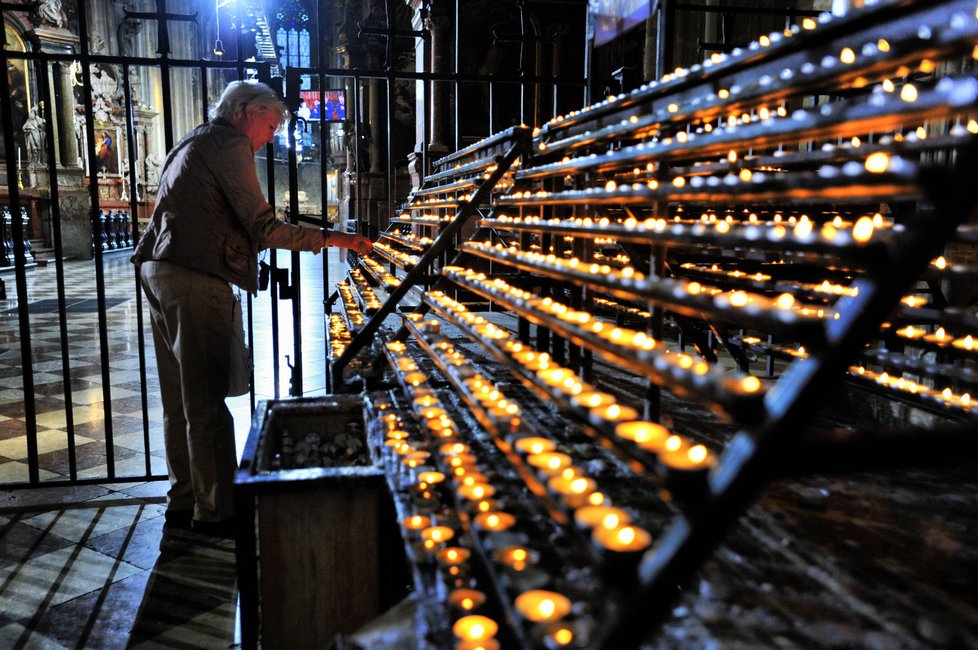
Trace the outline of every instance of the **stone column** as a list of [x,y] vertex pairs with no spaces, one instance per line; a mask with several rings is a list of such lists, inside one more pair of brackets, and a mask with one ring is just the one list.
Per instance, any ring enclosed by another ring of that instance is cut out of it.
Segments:
[[[429,31],[430,54],[429,71],[436,73],[444,73],[448,71],[452,51],[450,33],[452,18],[447,12],[446,3],[434,3],[430,11],[425,25]],[[448,109],[448,99],[451,94],[449,87],[450,82],[431,81],[430,86],[430,104],[431,114],[429,124],[429,136],[428,145],[429,155],[433,159],[448,153],[449,149],[446,140]]]

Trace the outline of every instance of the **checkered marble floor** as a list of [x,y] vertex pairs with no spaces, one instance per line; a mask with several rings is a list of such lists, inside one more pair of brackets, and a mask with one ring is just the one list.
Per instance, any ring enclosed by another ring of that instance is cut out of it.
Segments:
[[[33,648],[195,647],[224,648],[239,641],[233,546],[186,533],[160,552],[166,481],[146,478],[165,475],[160,402],[148,313],[144,302],[142,312],[145,365],[140,361],[140,337],[135,274],[125,251],[104,257],[106,357],[103,370],[94,262],[66,262],[64,274],[69,382],[64,381],[56,267],[37,267],[27,271],[33,391],[36,414],[39,480],[49,486],[67,480],[71,472],[69,445],[73,445],[76,477],[94,480],[91,484],[1,491],[5,484],[25,483],[29,477],[22,352],[15,277],[4,273],[9,300],[0,301],[0,647]],[[272,345],[272,306],[268,291],[253,300],[256,400],[288,396],[290,375],[284,355],[293,358],[292,302],[282,301],[276,313],[279,325],[279,378],[277,390]],[[305,396],[325,393],[322,258],[305,253],[299,257],[302,281],[302,344]],[[246,396],[227,400],[235,419],[239,455],[250,427],[251,398]],[[330,282],[341,279],[342,267],[337,251],[329,251]],[[289,265],[289,254],[277,254],[278,267]],[[141,393],[141,367],[145,367],[146,394]]]

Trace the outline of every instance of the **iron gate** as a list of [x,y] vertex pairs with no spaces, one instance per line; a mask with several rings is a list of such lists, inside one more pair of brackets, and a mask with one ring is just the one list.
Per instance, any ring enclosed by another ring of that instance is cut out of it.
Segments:
[[[155,0],[155,11],[138,12],[116,6],[99,8],[120,18],[117,54],[108,53],[97,29],[108,22],[104,15],[89,16],[87,2],[79,1],[58,16],[30,14],[36,25],[77,30],[77,48],[45,42],[37,29],[6,30],[0,57],[9,74],[0,76],[6,197],[0,197],[12,216],[6,240],[11,260],[0,276],[10,280],[0,359],[9,358],[0,396],[0,459],[0,484],[6,489],[165,479],[160,447],[161,417],[147,317],[135,268],[127,260],[152,205],[153,175],[176,140],[206,118],[207,109],[230,80],[252,78],[271,83],[279,68],[275,56],[243,61],[244,42],[252,37],[242,24],[221,27],[221,3],[216,4],[213,24],[196,12],[178,13],[164,0]],[[544,55],[541,36],[498,34],[499,43],[520,42],[519,70],[511,74],[461,74],[458,58],[435,73],[396,68],[397,51],[414,48],[427,59],[424,70],[440,67],[430,4],[421,7],[419,29],[406,29],[405,6],[386,1],[387,24],[382,27],[356,26],[357,35],[385,51],[377,66],[329,65],[324,51],[335,49],[325,30],[314,29],[320,52],[317,65],[284,69],[285,100],[294,111],[287,128],[288,147],[268,147],[258,161],[270,204],[294,223],[326,224],[333,206],[365,234],[375,236],[413,185],[404,172],[410,162],[423,177],[431,157],[464,145],[465,93],[476,94],[488,105],[487,116],[472,133],[475,139],[517,121],[534,123],[587,101],[584,75],[560,76],[556,60],[548,75],[524,57],[524,44],[538,60]],[[272,270],[271,292],[247,300],[249,340],[259,366],[272,376],[255,378],[260,397],[276,397],[329,391],[325,346],[322,357],[303,355],[326,337],[323,317],[317,307],[312,331],[302,321],[303,257],[270,252],[267,261]],[[0,2],[4,23],[23,27],[31,6]],[[52,250],[46,268],[32,258],[28,236],[40,234]],[[396,124],[404,89],[416,128]],[[399,159],[397,140],[407,134],[415,145],[412,160]],[[248,419],[257,399],[254,391],[239,404],[236,420]],[[302,158],[307,137],[317,142],[319,167]],[[331,93],[343,91],[344,114],[325,111]],[[318,0],[315,11],[319,25],[334,13],[335,5]],[[305,208],[301,193],[318,192],[320,213]],[[90,246],[91,261],[66,261],[81,245]],[[460,50],[460,20],[453,18],[454,34],[439,32]],[[329,290],[329,267],[320,256],[322,290]],[[27,96],[25,116],[15,101],[22,81]],[[155,39],[156,56],[140,56],[136,44],[148,50]],[[522,25],[521,3],[511,3]],[[214,42],[214,56],[199,57]],[[234,43],[234,54],[224,51],[224,42]],[[319,99],[318,115],[308,110]],[[448,95],[456,98],[451,116]],[[29,153],[25,164],[17,147]],[[28,209],[28,221],[15,217]],[[24,70],[23,80],[9,70]]]

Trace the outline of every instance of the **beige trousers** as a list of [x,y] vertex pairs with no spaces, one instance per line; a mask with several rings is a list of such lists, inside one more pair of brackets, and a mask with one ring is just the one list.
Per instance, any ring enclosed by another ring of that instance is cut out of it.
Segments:
[[233,515],[233,478],[236,465],[233,419],[225,403],[228,387],[230,333],[233,305],[232,292],[227,282],[208,274],[167,262],[147,261],[140,266],[141,281],[150,310],[164,414],[164,440],[169,477],[168,510],[194,510],[194,519],[211,522],[225,520]]

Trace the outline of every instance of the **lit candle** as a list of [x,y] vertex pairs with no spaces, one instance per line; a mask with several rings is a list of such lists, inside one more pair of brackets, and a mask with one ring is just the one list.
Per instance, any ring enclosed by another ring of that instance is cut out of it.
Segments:
[[552,441],[546,438],[538,437],[527,437],[516,440],[515,445],[517,451],[528,454],[540,454],[544,452],[552,451],[556,448],[556,444]]
[[420,372],[411,372],[404,376],[404,380],[409,386],[416,387],[423,383],[427,380],[427,376]]
[[476,501],[495,495],[495,489],[492,485],[485,483],[476,483],[468,485],[462,485],[457,488],[458,495],[468,500]]
[[422,409],[420,412],[421,416],[426,419],[441,419],[447,417],[447,413],[443,408],[435,406],[431,406]]
[[497,562],[518,572],[524,570],[528,565],[533,564],[539,561],[539,554],[534,550],[518,546],[508,546],[500,549],[493,555]]
[[421,530],[421,537],[426,541],[430,541],[435,543],[439,543],[447,541],[451,539],[456,535],[452,528],[445,526],[431,526]]
[[431,484],[431,485],[440,483],[444,481],[446,477],[443,473],[435,471],[428,471],[426,472],[421,472],[418,476],[419,484]]
[[715,463],[715,456],[703,445],[699,444],[691,446],[683,444],[677,449],[669,451],[664,451],[659,454],[659,459],[666,471],[667,484],[674,488],[685,486],[705,487],[705,480],[709,470]]
[[453,626],[453,632],[456,637],[464,641],[483,641],[491,639],[498,633],[498,624],[493,620],[487,617],[479,615],[468,615],[457,620]]
[[440,563],[447,566],[462,564],[470,558],[471,552],[467,549],[460,547],[448,547],[438,552],[437,558]]
[[572,398],[571,403],[576,407],[585,408],[589,409],[616,404],[617,398],[613,395],[608,393],[593,391],[584,391]]
[[595,542],[602,548],[618,553],[626,553],[644,551],[651,543],[651,535],[644,529],[630,525],[625,525],[614,529],[598,527],[593,530],[592,536]]
[[431,521],[429,517],[420,515],[416,515],[405,518],[402,523],[407,530],[414,531],[418,531],[426,528],[430,525]]
[[435,396],[431,395],[424,395],[414,399],[413,402],[416,405],[422,408],[434,406],[440,402]]
[[515,524],[515,517],[509,513],[497,511],[479,513],[475,518],[475,522],[476,526],[483,530],[497,532],[508,530]]
[[633,408],[616,404],[608,405],[590,409],[589,414],[589,418],[592,424],[599,426],[606,424],[612,424],[635,420],[638,416],[637,411]]
[[575,521],[580,527],[593,528],[602,527],[610,529],[614,529],[626,524],[630,523],[630,517],[625,511],[611,506],[593,505],[588,505],[579,508],[575,511],[574,516]]
[[563,383],[567,379],[575,376],[573,372],[565,368],[549,368],[537,372],[537,376],[541,379],[542,382],[549,386],[556,386]]
[[451,443],[444,443],[439,448],[440,453],[447,455],[456,455],[465,453],[470,451],[470,447],[464,443],[458,442],[453,442]]
[[614,431],[619,437],[633,441],[647,451],[658,452],[667,438],[671,435],[668,430],[660,424],[642,421],[631,421],[618,424]]
[[463,611],[471,611],[479,607],[485,603],[486,597],[484,593],[477,590],[465,588],[460,588],[449,593],[448,597],[448,601],[451,606]]
[[533,454],[527,457],[527,462],[531,465],[542,470],[546,475],[552,475],[571,465],[572,461],[569,455],[559,452],[545,452],[537,454]]
[[571,610],[571,601],[561,594],[555,592],[540,590],[532,590],[520,594],[515,600],[514,604],[518,612],[525,618],[534,622],[551,622],[559,620],[566,616]]
[[548,486],[551,490],[560,495],[563,501],[571,508],[578,508],[584,504],[588,495],[596,489],[596,483],[592,480],[588,478],[580,476],[575,476],[567,477],[562,475],[558,475],[549,479]]

